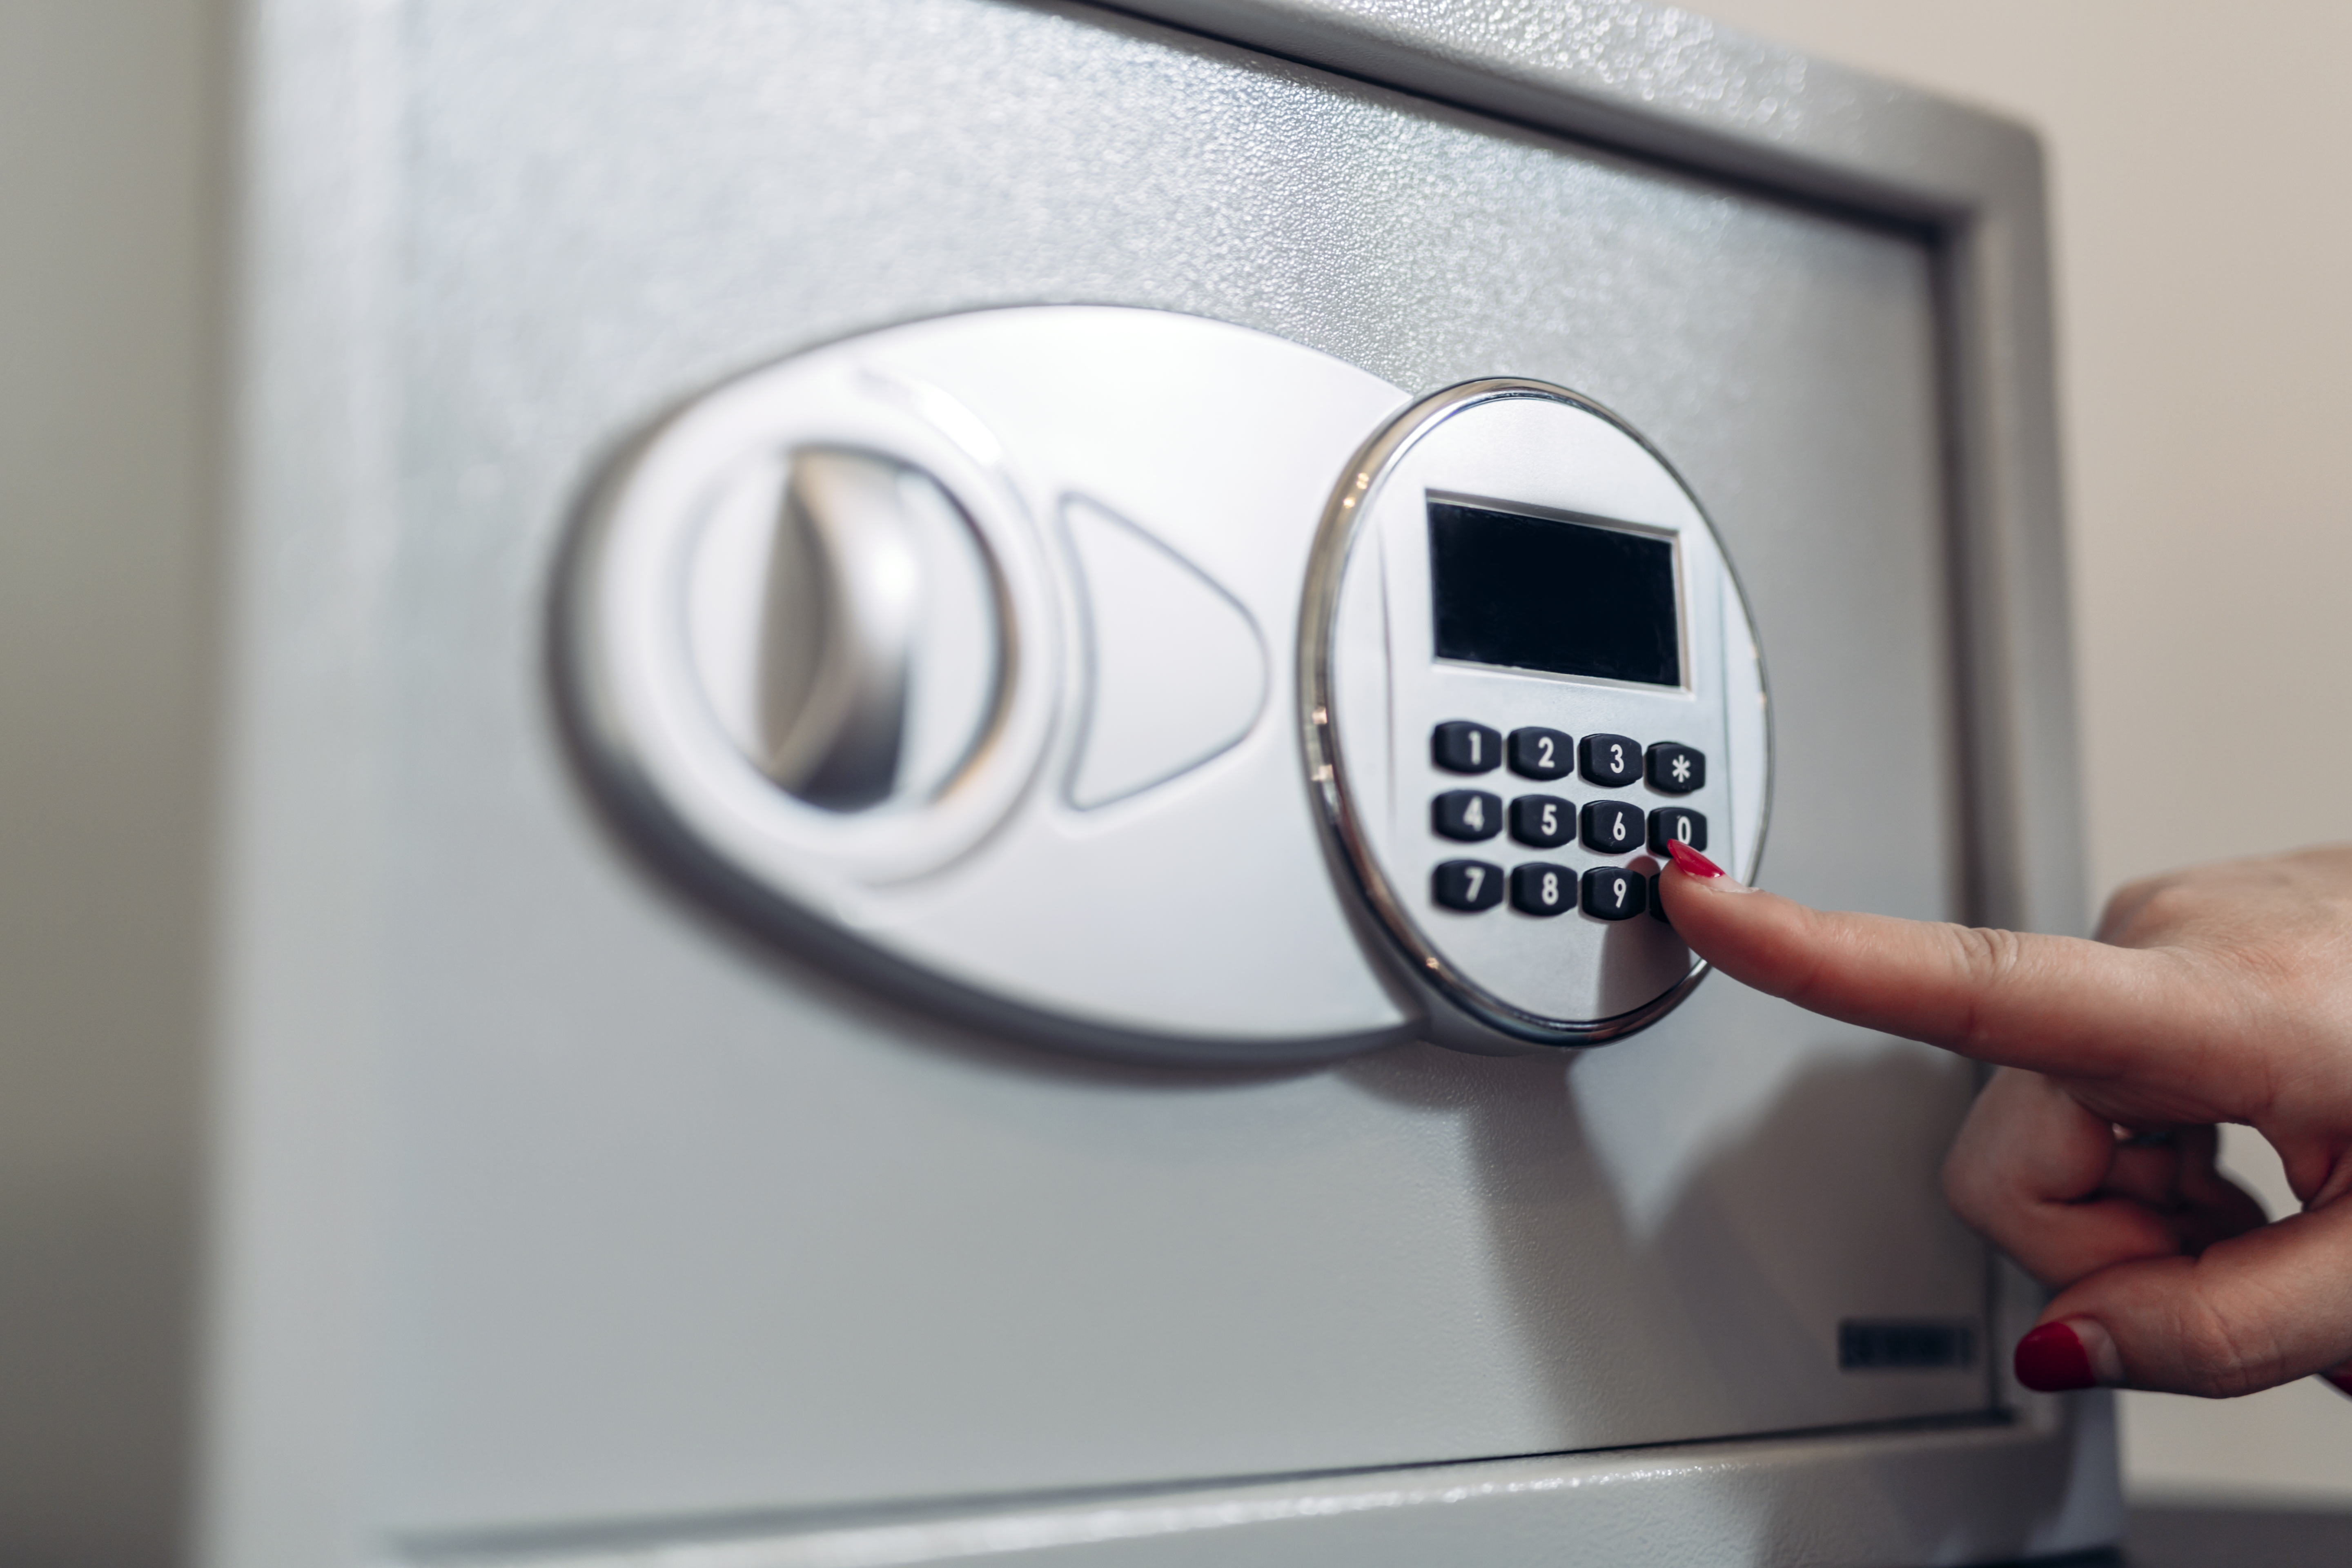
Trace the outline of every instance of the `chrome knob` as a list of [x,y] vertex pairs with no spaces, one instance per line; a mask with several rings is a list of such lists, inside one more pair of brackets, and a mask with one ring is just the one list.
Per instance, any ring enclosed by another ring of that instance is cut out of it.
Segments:
[[971,520],[940,484],[918,468],[873,452],[808,447],[752,464],[720,490],[689,572],[689,633],[703,689],[729,737],[761,772],[799,800],[843,814],[926,801],[949,787],[979,747],[999,706],[1006,663],[1006,634],[995,572]]

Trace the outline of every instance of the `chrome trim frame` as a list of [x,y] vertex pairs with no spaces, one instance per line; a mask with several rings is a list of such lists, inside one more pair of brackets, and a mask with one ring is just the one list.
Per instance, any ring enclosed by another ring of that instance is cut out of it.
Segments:
[[1351,460],[1328,502],[1309,558],[1300,620],[1299,719],[1307,780],[1328,846],[1373,913],[1413,983],[1436,993],[1436,1000],[1513,1041],[1541,1047],[1575,1048],[1606,1044],[1636,1033],[1671,1012],[1706,976],[1712,965],[1696,958],[1681,982],[1641,1007],[1604,1020],[1573,1021],[1538,1017],[1499,999],[1460,972],[1428,942],[1372,855],[1353,808],[1339,750],[1332,733],[1331,640],[1342,578],[1365,509],[1359,506],[1412,447],[1445,419],[1484,403],[1526,398],[1562,403],[1600,418],[1629,437],[1663,468],[1685,493],[1716,543],[1748,629],[1765,696],[1765,793],[1754,841],[1740,877],[1752,883],[1770,826],[1773,738],[1769,677],[1737,570],[1696,494],[1660,450],[1628,422],[1601,403],[1564,387],[1528,378],[1496,377],[1457,384],[1418,400],[1372,436]]

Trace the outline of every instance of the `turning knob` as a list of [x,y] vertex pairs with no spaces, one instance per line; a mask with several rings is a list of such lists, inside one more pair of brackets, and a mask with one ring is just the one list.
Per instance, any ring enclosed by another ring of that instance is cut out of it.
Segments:
[[784,790],[810,805],[843,814],[929,800],[950,786],[977,750],[998,710],[1009,655],[999,584],[984,546],[965,512],[930,475],[887,456],[845,448],[803,447],[753,463],[720,489],[689,571],[689,634],[699,679],[723,728],[747,758]]

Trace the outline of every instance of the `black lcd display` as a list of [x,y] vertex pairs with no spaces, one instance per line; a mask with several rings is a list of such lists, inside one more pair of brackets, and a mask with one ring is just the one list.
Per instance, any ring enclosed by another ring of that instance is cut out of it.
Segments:
[[1682,684],[1674,542],[1654,534],[1432,500],[1428,505],[1437,656],[1443,658],[1664,686]]

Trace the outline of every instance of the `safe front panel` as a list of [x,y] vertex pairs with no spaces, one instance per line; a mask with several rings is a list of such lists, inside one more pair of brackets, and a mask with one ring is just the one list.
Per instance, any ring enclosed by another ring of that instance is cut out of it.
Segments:
[[[1772,684],[1776,784],[1761,879],[1800,899],[1926,918],[1958,914],[1961,857],[1931,257],[1921,241],[1087,8],[924,0],[849,6],[686,0],[464,6],[441,0],[404,18],[399,505],[378,584],[374,1119],[366,1149],[383,1220],[368,1387],[372,1508],[403,1532],[467,1531],[1278,1474],[1718,1436],[1980,1409],[1987,1255],[1943,1210],[1934,1171],[1971,1090],[1965,1067],[1921,1048],[1836,1027],[1713,978],[1659,1027],[1601,1051],[1503,1060],[1412,1045],[1319,1069],[1181,1069],[1109,1065],[981,1035],[888,1000],[702,904],[616,829],[582,782],[550,695],[548,601],[568,522],[615,445],[673,403],[751,365],[871,327],[978,306],[1085,300],[1195,312],[1294,339],[1420,393],[1479,375],[1538,376],[1606,403],[1660,445],[1706,508],[1741,575]],[[1842,1372],[1837,1333],[1846,1319],[1974,1324],[1979,1364],[1928,1371]]]

